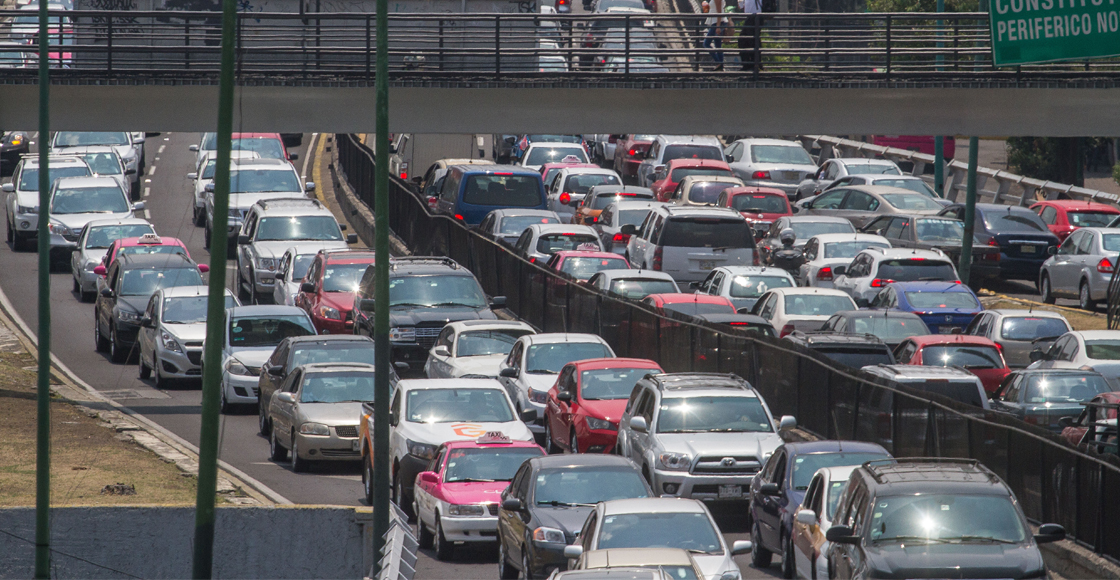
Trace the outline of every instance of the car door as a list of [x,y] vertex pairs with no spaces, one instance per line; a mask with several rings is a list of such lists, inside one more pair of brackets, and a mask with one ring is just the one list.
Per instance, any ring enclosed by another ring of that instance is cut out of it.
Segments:
[[815,215],[835,216],[840,214],[840,209],[845,197],[849,194],[849,190],[844,188],[839,188],[821,194],[802,205],[806,214]]
[[119,264],[114,262],[107,273],[105,288],[109,289],[109,296],[103,296],[99,295],[97,299],[97,312],[100,324],[100,331],[105,338],[110,337],[110,329],[113,323],[113,314],[115,297],[119,291],[120,279],[121,278]]
[[[142,316],[150,320],[150,325],[145,327],[142,323],[139,329],[137,339],[139,355],[150,368],[155,369],[154,362],[155,337],[158,330],[159,322],[159,313],[160,293],[156,292],[150,299]],[[149,358],[144,359],[146,353]]]
[[[455,333],[453,328],[449,327],[445,327],[437,337],[431,353],[429,353],[427,365],[427,374],[428,378],[451,378],[454,374],[453,362],[455,359],[454,343]],[[435,354],[434,350],[441,346],[445,347],[448,352],[447,356]]]
[[[575,402],[575,389],[574,366],[567,365],[561,370],[554,388],[550,389],[546,412],[554,445],[567,446],[569,440],[567,436],[571,429],[571,419],[572,407]],[[571,397],[570,402],[560,401],[559,396],[562,392]]]
[[645,418],[647,429],[644,433],[631,428],[629,432],[630,436],[630,459],[643,468],[647,481],[650,477],[649,472],[650,468],[647,459],[651,444],[649,433],[652,429],[653,410],[656,396],[650,389],[643,388],[643,392],[635,408],[633,416]]
[[1076,291],[1076,285],[1080,282],[1075,273],[1078,269],[1077,255],[1079,242],[1087,232],[1076,231],[1062,242],[1057,249],[1056,253],[1047,266],[1052,293],[1059,295],[1066,295]]
[[[305,292],[301,284],[295,299],[295,305],[305,311],[310,315],[313,311],[315,301],[317,295],[317,291]],[[322,271],[322,256],[316,256],[308,269],[303,280],[313,285],[315,291],[318,288],[320,275]]]
[[1094,278],[1095,268],[1102,256],[1094,254],[1094,243],[1096,237],[1093,232],[1085,230],[1078,230],[1075,234],[1080,233],[1081,235],[1078,242],[1074,259],[1075,269],[1072,273],[1072,280],[1067,280],[1068,283],[1075,284],[1073,292],[1078,292],[1080,288],[1080,280],[1091,280]]
[[[255,258],[253,244],[240,244],[238,238],[232,242],[238,245],[238,266],[240,279],[246,280],[249,284],[253,284],[252,267]],[[247,217],[242,227],[240,234],[247,236],[252,239],[258,219],[258,215],[254,208]]]
[[910,222],[909,218],[897,217],[891,219],[890,224],[882,235],[888,239],[893,247],[900,248],[912,248],[916,244],[910,240]]
[[1022,409],[1021,396],[1024,380],[1022,375],[1016,374],[1012,374],[1007,377],[997,389],[990,402],[990,406],[994,410],[1005,412],[1016,416],[1022,418]]
[[890,225],[893,219],[891,216],[880,216],[871,221],[862,228],[859,232],[883,236],[885,237],[884,233]]
[[835,276],[833,282],[834,288],[845,292],[850,295],[854,295],[856,287],[862,279],[866,277],[864,273],[865,270],[869,272],[872,259],[869,254],[859,253],[856,257],[846,269],[843,274]]
[[[283,339],[262,367],[258,384],[258,399],[266,417],[268,413],[268,405],[270,405],[273,394],[279,390],[281,385],[287,377],[291,369],[287,369],[288,357],[291,347],[291,339]],[[273,368],[279,368],[281,374],[275,376],[271,372]]]
[[503,363],[503,368],[514,368],[517,374],[517,377],[508,377],[500,376],[499,379],[506,389],[507,393],[519,411],[523,410],[522,402],[525,397],[522,393],[519,382],[519,378],[521,373],[521,359],[524,349],[525,341],[519,340],[513,347],[510,353]]
[[[293,403],[285,403],[275,399],[270,405],[270,414],[274,436],[289,449],[291,449],[293,425],[292,421]],[[297,398],[303,372],[302,369],[296,369],[281,384],[279,392],[290,393]]]
[[[796,520],[796,512],[793,522],[792,538],[794,549],[795,569],[799,577],[814,578],[812,572],[815,566],[815,559],[814,555],[817,547],[813,541],[819,527],[820,513],[816,512],[818,524],[805,524]],[[803,510],[815,510],[818,503],[817,499],[821,493],[823,478],[821,474],[815,474],[806,492],[802,505],[798,507],[798,511]]]
[[547,198],[548,209],[555,212],[561,213],[562,208],[565,212],[571,209],[559,203],[559,196],[563,190],[563,186],[567,178],[566,171],[562,170],[553,180],[548,189]]
[[520,564],[526,549],[524,543],[530,540],[529,525],[531,521],[531,489],[534,479],[530,464],[524,463],[513,485],[509,488],[512,492],[511,497],[518,499],[522,502],[522,509],[518,511],[500,510],[506,525],[506,533],[509,537],[507,553],[512,560]]
[[837,214],[848,219],[857,229],[864,225],[878,215],[877,211],[880,207],[880,203],[876,198],[865,192],[851,189],[841,204]]
[[[440,501],[435,495],[438,484],[420,481],[418,477],[414,487],[414,496],[417,508],[416,516],[421,525],[425,525],[430,529],[435,529],[435,519]],[[441,472],[447,453],[446,447],[441,446],[436,456],[429,464],[428,471]]]

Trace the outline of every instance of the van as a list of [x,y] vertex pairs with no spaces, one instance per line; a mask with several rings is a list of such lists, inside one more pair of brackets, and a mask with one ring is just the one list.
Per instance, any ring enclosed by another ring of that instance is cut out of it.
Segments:
[[537,172],[519,167],[500,165],[457,165],[449,168],[440,188],[438,199],[435,204],[435,213],[450,216],[472,226],[480,224],[484,217],[493,210],[509,208],[548,209],[541,175]]

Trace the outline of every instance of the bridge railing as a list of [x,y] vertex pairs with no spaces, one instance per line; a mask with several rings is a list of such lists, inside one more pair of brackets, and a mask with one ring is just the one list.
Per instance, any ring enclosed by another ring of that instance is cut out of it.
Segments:
[[[439,78],[443,76],[616,78],[634,76],[712,75],[716,78],[778,79],[809,76],[825,79],[945,79],[980,76],[1003,79],[1087,77],[1120,71],[1120,59],[1038,65],[996,70],[992,66],[986,13],[763,14],[751,19],[732,15],[726,26],[708,27],[706,15],[617,13],[584,15],[496,14],[395,14],[389,15],[390,72],[396,77]],[[157,11],[52,11],[52,54],[59,76],[212,75],[218,71],[220,16],[219,12]],[[373,53],[376,42],[375,17],[372,13],[252,13],[238,13],[237,73],[243,76],[276,76],[338,80],[368,80],[373,74]],[[33,76],[35,46],[5,45],[0,66],[16,68],[10,74]],[[13,19],[8,25],[16,42],[33,42],[38,30],[23,11],[0,11],[0,22]],[[725,60],[723,70],[714,70],[718,58]]]

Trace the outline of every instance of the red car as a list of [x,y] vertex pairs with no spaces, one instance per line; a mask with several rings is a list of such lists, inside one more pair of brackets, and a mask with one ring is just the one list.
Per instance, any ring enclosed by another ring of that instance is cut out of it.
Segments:
[[596,273],[602,270],[615,269],[627,269],[632,268],[627,260],[621,256],[612,252],[590,251],[569,251],[565,250],[554,253],[547,263],[547,267],[566,273],[582,282],[587,280]]
[[624,358],[599,358],[570,362],[561,369],[557,381],[548,392],[545,414],[545,448],[550,453],[566,450],[576,453],[611,453],[617,440],[618,422],[637,381],[647,374],[664,372],[653,360]]
[[1083,227],[1107,227],[1120,213],[1120,209],[1106,204],[1072,200],[1048,200],[1033,204],[1030,209],[1038,213],[1043,222],[1047,224],[1050,231],[1062,241],[1078,228]]
[[899,344],[893,352],[898,364],[938,366],[959,366],[979,377],[987,393],[995,392],[1005,377],[1011,372],[1006,363],[1000,346],[989,339],[977,336],[945,334],[946,335],[927,335],[911,337]]
[[628,134],[616,142],[613,168],[624,180],[628,179],[633,180],[637,178],[637,170],[653,141],[655,135],[644,135]]
[[298,293],[295,298],[294,305],[306,311],[319,334],[353,334],[353,320],[351,313],[354,302],[354,294],[368,266],[374,263],[373,251],[351,250],[319,251],[309,266]]
[[[162,237],[152,233],[139,237],[120,238],[112,242],[103,259],[101,265],[95,268],[94,272],[99,275],[104,276],[108,268],[118,255],[145,254],[161,253],[166,254],[180,254],[190,258],[189,251],[183,242],[176,238]],[[205,264],[199,263],[200,271],[208,272],[209,266]]]
[[[1107,427],[1116,428],[1117,409],[1110,406],[1120,404],[1120,392],[1109,392],[1100,394],[1092,398],[1085,410],[1078,417],[1069,419],[1068,425],[1064,426],[1061,435],[1066,442],[1075,447],[1081,443],[1090,426],[1094,423],[1112,422]],[[1064,417],[1060,424],[1066,424]]]
[[669,202],[677,186],[684,177],[691,175],[714,175],[735,177],[727,162],[704,159],[681,158],[670,160],[666,167],[663,179],[651,183],[651,189],[658,200],[664,202]]
[[765,233],[774,221],[782,217],[792,215],[792,209],[789,203],[787,194],[782,190],[774,188],[745,186],[730,188],[722,191],[715,205],[722,207],[729,207],[738,211],[750,222],[758,237]]
[[558,174],[561,169],[568,168],[593,168],[597,169],[601,168],[597,165],[585,163],[565,163],[558,162],[554,163],[547,163],[541,166],[541,176],[546,189],[550,188],[552,179]]

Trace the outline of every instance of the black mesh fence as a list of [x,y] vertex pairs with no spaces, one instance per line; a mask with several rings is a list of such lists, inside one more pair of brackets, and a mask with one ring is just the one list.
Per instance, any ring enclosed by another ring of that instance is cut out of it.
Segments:
[[[1116,456],[1072,448],[1053,433],[1015,419],[914,390],[886,380],[871,377],[789,342],[711,327],[684,315],[661,316],[637,303],[595,291],[564,275],[521,259],[510,246],[475,232],[449,217],[429,214],[426,203],[406,183],[391,177],[389,200],[391,229],[417,254],[447,255],[474,272],[489,296],[505,296],[510,311],[544,332],[584,332],[597,334],[609,343],[617,355],[656,360],[666,372],[696,371],[734,373],[750,381],[766,400],[774,415],[794,415],[802,428],[828,438],[856,439],[878,443],[896,456],[974,457],[1004,479],[1015,493],[1029,519],[1062,524],[1082,544],[1116,560],[1120,555],[1120,460]],[[373,153],[354,136],[335,136],[343,175],[367,205],[373,206]]]

